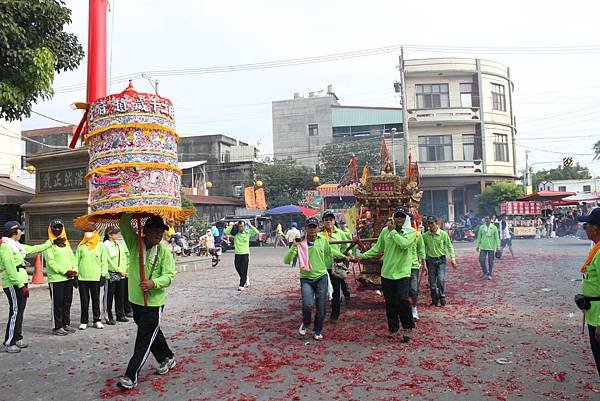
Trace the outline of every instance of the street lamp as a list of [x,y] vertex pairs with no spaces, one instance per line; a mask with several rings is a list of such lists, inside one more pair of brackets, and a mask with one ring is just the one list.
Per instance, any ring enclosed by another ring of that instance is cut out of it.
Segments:
[[318,182],[319,184],[320,178],[318,176],[314,176],[312,179],[313,183],[317,184]]
[[207,181],[209,182],[206,182],[206,188],[208,189],[212,188],[213,185],[211,181]]
[[261,180],[257,180],[255,184],[257,187],[261,187],[263,186],[263,182]]

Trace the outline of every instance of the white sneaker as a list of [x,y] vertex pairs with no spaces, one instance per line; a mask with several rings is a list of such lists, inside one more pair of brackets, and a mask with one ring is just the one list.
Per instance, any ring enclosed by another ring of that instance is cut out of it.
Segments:
[[29,345],[22,340],[22,339],[17,341],[16,342],[16,346],[21,349],[27,348]]
[[243,291],[245,287],[241,286],[239,286],[238,289],[238,291]]
[[79,329],[80,330],[86,330],[87,328],[87,324],[82,324],[84,323],[80,324]]
[[418,312],[416,307],[411,307],[412,312],[413,320],[418,321],[419,321],[419,317]]
[[249,277],[248,276],[245,284],[244,287],[249,287],[250,285]]
[[302,323],[299,328],[298,331],[299,334],[303,336],[306,335],[306,329],[307,329],[305,325]]
[[322,333],[314,333],[313,338],[318,341],[318,340],[322,340],[323,338],[323,337]]
[[102,329],[104,328],[103,324],[99,321],[97,322],[95,322],[93,326],[97,329]]

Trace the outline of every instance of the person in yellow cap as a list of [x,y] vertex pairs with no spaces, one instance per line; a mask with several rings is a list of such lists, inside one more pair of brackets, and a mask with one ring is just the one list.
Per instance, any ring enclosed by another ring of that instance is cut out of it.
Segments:
[[65,239],[61,244],[54,244],[44,252],[52,306],[52,320],[53,328],[52,333],[59,336],[63,336],[77,331],[70,326],[70,315],[75,277],[77,276],[77,263],[73,252],[69,244],[63,222],[59,219],[53,219],[48,228],[48,234],[50,241],[59,238]]
[[[0,272],[2,272],[2,285],[5,293],[8,299],[9,309],[9,319],[6,329],[6,333],[3,344],[3,352],[16,353],[29,346],[23,341],[22,328],[23,318],[27,299],[29,296],[28,279],[28,275],[24,265],[24,259],[26,255],[41,252],[50,247],[53,242],[49,240],[43,244],[35,246],[24,245],[19,242],[24,232],[24,227],[17,221],[10,221],[4,224],[2,231],[2,238],[0,242]],[[54,240],[58,244],[62,240]]]
[[78,288],[80,297],[81,309],[80,323],[79,330],[86,330],[89,322],[89,304],[91,298],[93,319],[93,326],[98,329],[104,329],[101,322],[100,303],[100,288],[104,283],[108,273],[106,257],[106,250],[104,246],[100,241],[100,237],[97,231],[93,230],[84,233],[84,237],[79,244],[76,253],[76,257],[78,272]]

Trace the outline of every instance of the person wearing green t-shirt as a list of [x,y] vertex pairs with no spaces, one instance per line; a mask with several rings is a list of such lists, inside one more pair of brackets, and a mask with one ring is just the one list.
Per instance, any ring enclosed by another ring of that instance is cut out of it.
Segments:
[[[500,239],[498,230],[496,226],[492,224],[490,216],[485,216],[484,223],[479,228],[476,238],[476,249],[479,253],[479,262],[482,270],[483,276],[490,280],[492,279],[492,275],[495,258],[495,252],[500,249]],[[486,259],[487,261],[487,267],[486,264]]]
[[78,274],[75,256],[68,241],[64,223],[59,219],[53,219],[48,228],[48,237],[52,241],[57,238],[64,238],[63,244],[54,244],[43,253],[46,264],[46,268],[52,305],[52,323],[53,325],[52,334],[62,336],[76,332],[76,330],[70,326],[70,313],[75,279]]
[[348,258],[330,246],[328,241],[324,234],[318,232],[319,221],[314,216],[306,220],[306,240],[299,238],[283,257],[284,264],[290,264],[297,256],[300,269],[300,277],[302,301],[302,322],[298,330],[299,334],[304,336],[312,321],[312,306],[316,305],[316,311],[313,330],[313,339],[318,340],[324,339],[322,334],[329,281],[327,270],[330,258],[343,259]]
[[587,236],[594,244],[580,270],[583,274],[582,289],[582,293],[585,297],[589,297],[590,308],[584,311],[585,322],[587,323],[590,343],[598,374],[600,377],[600,207],[596,207],[586,216],[582,216],[577,219],[582,223]]
[[425,270],[425,248],[423,240],[423,235],[419,235],[418,239],[414,244],[411,249],[413,256],[413,262],[411,270],[409,296],[411,301],[411,310],[414,322],[419,321],[419,316],[417,307],[420,284],[421,269]]
[[[9,221],[2,227],[2,237],[0,247],[0,272],[2,272],[2,287],[8,299],[9,311],[9,319],[6,328],[6,332],[3,344],[3,352],[18,353],[29,346],[23,340],[22,330],[23,318],[29,292],[28,283],[28,275],[24,265],[24,259],[26,255],[41,252],[52,246],[53,242],[49,240],[43,244],[35,246],[24,245],[19,242],[24,232],[24,227],[19,221]],[[62,243],[60,239],[54,243]]]
[[[174,355],[168,345],[160,326],[166,299],[166,288],[173,284],[175,273],[175,267],[173,255],[165,245],[161,244],[164,233],[169,228],[160,216],[150,216],[144,224],[141,244],[139,244],[137,235],[134,231],[131,224],[133,216],[129,214],[123,214],[120,220],[120,230],[129,251],[128,275],[129,299],[132,305],[134,319],[137,329],[134,352],[129,362],[124,376],[119,378],[119,385],[126,389],[131,389],[137,386],[138,376],[150,353],[154,355],[159,364],[156,374],[163,375],[169,372],[175,365]],[[144,278],[140,270],[140,247],[142,251]]]
[[423,240],[425,248],[426,259],[431,297],[432,301],[431,306],[446,306],[446,301],[445,284],[447,257],[449,256],[452,267],[456,269],[456,257],[454,248],[447,233],[438,227],[436,216],[430,216],[427,218],[428,226],[428,230],[423,236]]
[[411,249],[419,236],[418,231],[410,226],[407,208],[399,207],[394,210],[392,218],[382,230],[375,245],[361,256],[360,259],[368,259],[378,256],[383,252],[383,263],[381,271],[381,277],[382,289],[385,300],[389,336],[393,337],[399,334],[400,322],[404,330],[403,337],[404,342],[410,341],[412,334],[412,330],[415,326],[410,307],[409,294],[411,271],[413,264],[413,255]]
[[105,280],[108,273],[105,255],[105,249],[100,239],[99,233],[96,230],[85,232],[83,238],[78,246],[76,253],[76,258],[78,270],[78,288],[80,296],[81,310],[80,323],[79,330],[86,330],[89,322],[89,304],[91,299],[92,307],[93,326],[97,329],[104,329],[101,322],[100,303],[100,287],[104,285]]
[[250,239],[259,233],[259,229],[256,229],[248,220],[246,228],[246,222],[239,220],[236,225],[230,226],[225,229],[224,234],[233,236],[234,240],[234,265],[237,272],[240,277],[238,291],[243,291],[249,284],[248,278],[249,248]]

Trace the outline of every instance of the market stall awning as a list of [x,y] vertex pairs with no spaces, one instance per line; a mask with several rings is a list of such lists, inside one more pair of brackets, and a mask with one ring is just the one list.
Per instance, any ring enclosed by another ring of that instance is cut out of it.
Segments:
[[310,217],[318,213],[318,210],[310,209],[305,207],[294,205],[286,205],[266,210],[265,214],[275,215],[290,214],[302,214],[306,217]]
[[600,193],[579,193],[581,194],[577,194],[563,198],[562,200],[565,201],[576,202],[574,203],[583,202],[581,203],[595,202],[600,201]]
[[8,175],[2,174],[0,177],[0,205],[14,204],[19,205],[28,202],[36,195],[34,190],[15,181],[10,179]]
[[564,198],[570,195],[574,195],[576,192],[560,191],[542,191],[535,193],[521,197],[520,200],[527,201],[544,201],[559,200]]

